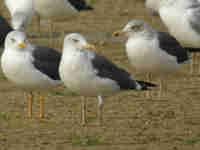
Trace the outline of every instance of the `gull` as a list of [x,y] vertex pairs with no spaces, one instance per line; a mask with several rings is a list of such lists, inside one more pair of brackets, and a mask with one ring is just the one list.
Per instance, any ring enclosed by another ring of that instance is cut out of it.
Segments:
[[171,35],[175,37],[184,47],[196,48],[200,48],[200,21],[200,2],[196,0],[148,0],[145,2],[151,4],[152,8],[155,12],[159,13],[160,17],[163,22],[167,27]]
[[18,30],[24,31],[27,25],[31,23],[32,22],[32,18],[35,14],[34,5],[33,0],[16,0],[18,1],[12,0],[5,0],[5,4],[9,11],[11,16],[11,24],[13,28],[13,29]]
[[[192,51],[200,51],[200,20],[200,1],[196,0],[147,0],[146,3],[150,4],[146,7],[150,6],[149,7],[151,6],[153,11],[158,13],[162,21],[166,26],[171,35],[175,37],[181,44],[183,46]],[[193,67],[191,69],[191,73],[193,73]],[[191,65],[193,66],[194,61]]]
[[[39,24],[40,26],[40,18],[48,19],[49,21],[60,21],[65,20],[71,18],[73,19],[76,16],[81,12],[84,11],[88,11],[93,10],[93,7],[92,7],[85,2],[85,0],[47,0],[35,0],[35,10],[37,15],[38,15]],[[53,26],[52,22],[50,22],[50,26],[51,34],[53,31]],[[38,28],[39,29],[41,27],[38,27]]]
[[[39,92],[39,93],[47,91],[50,88],[52,88],[62,84],[58,71],[59,65],[61,58],[61,54],[55,50],[51,48],[31,45],[28,41],[25,33],[20,31],[11,31],[7,36],[5,42],[5,48],[1,58],[1,64],[2,70],[4,74],[8,80],[24,90],[29,93],[29,97],[28,102],[29,102],[28,115],[32,119],[32,111],[33,91]],[[44,118],[44,97],[40,95],[40,119]]]
[[[129,60],[132,66],[138,71],[144,73],[146,73],[148,77],[152,74],[164,75],[165,76],[169,73],[175,72],[179,70],[179,69],[182,65],[183,64],[190,62],[190,58],[191,58],[187,50],[182,47],[177,40],[167,33],[165,32],[160,32],[152,29],[150,25],[141,20],[132,20],[120,31],[113,32],[115,36],[123,35],[127,37],[128,37],[128,39],[126,43],[126,52]],[[160,90],[162,90],[162,80],[160,80]],[[161,96],[161,91],[160,94]]]
[[139,91],[144,90],[148,90],[149,87],[154,87],[156,85],[142,81],[137,81],[127,72],[123,69],[118,67],[103,56],[102,55],[98,55],[92,51],[95,48],[89,44],[85,38],[81,34],[77,33],[73,33],[65,36],[64,43],[63,52],[59,69],[61,79],[64,83],[67,88],[72,91],[81,95],[82,97],[82,104],[83,108],[82,117],[82,124],[85,125],[86,121],[86,105],[85,107],[86,101],[85,96],[98,96],[99,103],[98,108],[98,118],[101,124],[102,115],[101,114],[103,101],[102,96],[111,95],[118,92],[128,90],[134,90]]

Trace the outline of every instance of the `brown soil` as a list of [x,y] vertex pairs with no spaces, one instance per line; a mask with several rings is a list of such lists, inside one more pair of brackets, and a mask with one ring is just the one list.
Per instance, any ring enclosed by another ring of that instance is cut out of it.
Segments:
[[[163,96],[159,97],[159,87],[151,91],[152,97],[147,99],[146,92],[133,92],[135,91],[124,92],[108,97],[104,98],[103,126],[97,125],[96,110],[97,98],[88,98],[88,125],[83,128],[80,124],[81,109],[80,100],[80,96],[73,94],[63,87],[49,90],[49,93],[44,95],[46,99],[45,103],[46,112],[44,121],[39,119],[39,101],[37,96],[34,102],[33,110],[34,119],[27,119],[27,99],[24,95],[23,91],[17,88],[11,83],[6,80],[1,72],[0,77],[1,82],[0,89],[0,150],[68,150],[72,149],[77,150],[146,150],[200,150],[200,94],[199,89],[200,85],[199,78],[199,65],[197,61],[193,66],[185,65],[180,71],[181,73],[164,77],[164,81]],[[144,7],[144,0],[98,0],[94,5],[96,11],[81,14],[80,16],[72,20],[54,23],[54,29],[53,38],[50,38],[49,28],[49,24],[42,24],[39,33],[38,24],[35,17],[27,32],[32,43],[61,49],[63,41],[61,33],[79,32],[87,36],[89,40],[97,45],[98,49],[97,53],[101,53],[118,65],[123,67],[133,74],[138,79],[145,80],[145,76],[138,73],[129,65],[124,49],[124,43],[117,39],[112,38],[112,32],[121,29],[130,19],[143,19],[152,24],[155,29],[166,31],[158,18],[153,18],[148,15],[148,11]],[[3,8],[1,13],[9,19],[7,9]],[[159,84],[159,77],[153,77],[152,82]],[[198,55],[195,61],[199,59]],[[189,72],[193,69],[193,73]]]

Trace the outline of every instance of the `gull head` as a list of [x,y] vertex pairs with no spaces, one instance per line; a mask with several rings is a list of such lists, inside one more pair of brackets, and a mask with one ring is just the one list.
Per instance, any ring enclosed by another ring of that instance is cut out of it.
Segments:
[[117,31],[113,33],[114,35],[115,36],[124,35],[128,37],[131,37],[139,34],[143,34],[148,33],[152,31],[153,31],[151,27],[143,21],[141,20],[133,20],[129,22],[127,23],[129,24],[125,25],[125,26],[121,31]]
[[26,34],[23,32],[15,30],[16,31],[12,31],[9,33],[8,34],[5,41],[5,48],[8,49],[13,50],[24,51],[29,44],[26,37]]
[[64,40],[64,48],[71,47],[75,48],[77,50],[82,50],[86,49],[90,50],[94,50],[95,48],[93,45],[89,44],[84,36],[78,33],[73,33],[66,35],[66,36]]

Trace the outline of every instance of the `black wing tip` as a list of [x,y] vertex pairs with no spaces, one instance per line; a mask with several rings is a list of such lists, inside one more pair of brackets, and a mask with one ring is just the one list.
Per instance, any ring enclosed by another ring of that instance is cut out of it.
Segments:
[[148,88],[157,87],[159,86],[153,83],[142,81],[137,81],[140,85],[142,87],[141,90],[151,90]]
[[200,48],[194,48],[188,47],[184,47],[184,49],[185,49],[192,53],[199,53],[200,52]]
[[89,5],[81,9],[81,11],[90,11],[95,9],[91,6]]

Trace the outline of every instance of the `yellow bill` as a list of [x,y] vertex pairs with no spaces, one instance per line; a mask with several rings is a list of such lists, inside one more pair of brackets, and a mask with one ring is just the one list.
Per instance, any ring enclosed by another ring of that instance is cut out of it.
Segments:
[[124,32],[120,31],[115,31],[115,33],[114,31],[112,35],[116,37],[117,37],[124,34]]
[[27,47],[25,43],[20,43],[19,46],[21,48],[26,48]]
[[89,50],[94,51],[95,50],[95,46],[91,44],[87,44],[84,48],[85,48]]

